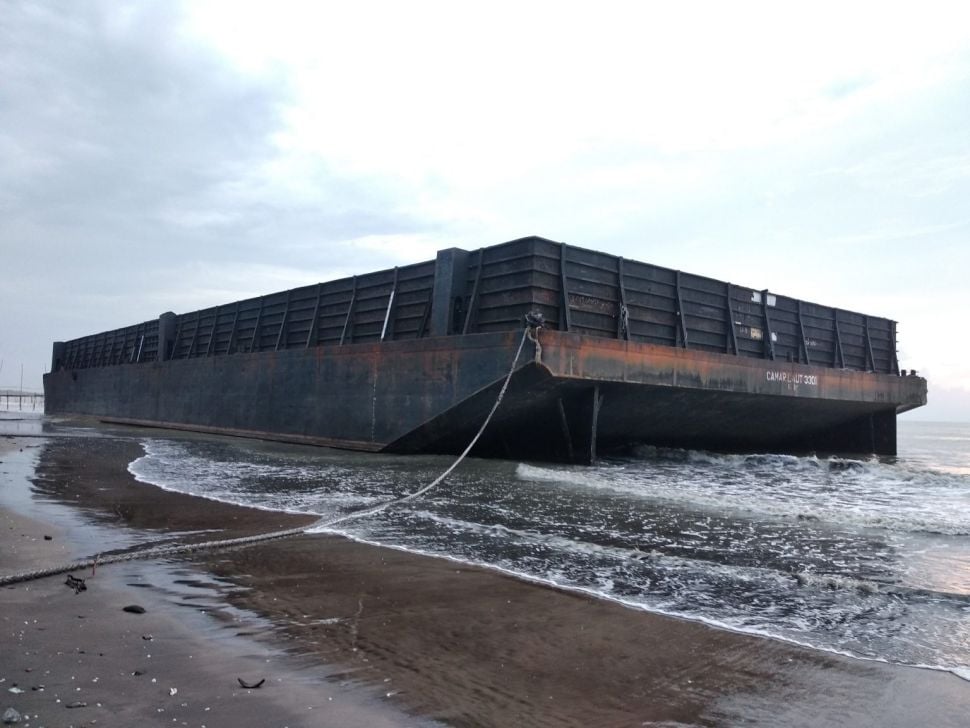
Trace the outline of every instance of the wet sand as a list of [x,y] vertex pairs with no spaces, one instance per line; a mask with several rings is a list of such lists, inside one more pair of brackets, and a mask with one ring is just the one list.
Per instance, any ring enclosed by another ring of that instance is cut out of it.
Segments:
[[[245,548],[200,554],[167,563],[137,561],[100,568],[76,596],[58,576],[0,590],[0,708],[23,706],[44,725],[128,725],[125,715],[150,724],[223,725],[422,725],[434,720],[452,726],[563,726],[720,725],[857,726],[964,725],[970,706],[970,684],[949,674],[855,660],[653,614],[512,578],[498,572],[361,544],[337,537],[306,535]],[[32,464],[34,499],[49,502],[50,519],[26,520],[9,508],[0,511],[0,573],[98,551],[106,533],[123,534],[125,543],[214,538],[293,527],[307,519],[211,502],[135,483],[125,466],[141,453],[136,439],[43,439]],[[260,690],[242,690],[235,678],[268,680]],[[80,686],[87,708],[62,709]],[[15,487],[16,474],[0,463],[0,485]],[[129,602],[145,606],[147,614],[133,615],[120,611]],[[26,691],[20,695],[5,692],[14,681]],[[28,689],[43,676],[44,692]]]

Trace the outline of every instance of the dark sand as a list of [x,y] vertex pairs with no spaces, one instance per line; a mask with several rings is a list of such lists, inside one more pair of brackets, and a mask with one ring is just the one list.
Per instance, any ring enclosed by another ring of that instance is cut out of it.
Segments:
[[[970,683],[949,674],[850,659],[645,612],[511,578],[500,573],[325,536],[302,536],[244,548],[196,555],[168,563],[137,561],[100,568],[77,596],[57,576],[0,591],[0,712],[11,706],[35,716],[30,725],[125,725],[288,726],[425,725],[434,720],[453,726],[624,726],[663,725],[863,726],[968,725]],[[165,539],[206,539],[293,527],[306,519],[210,502],[135,483],[125,468],[141,452],[136,440],[63,438],[25,439],[0,444],[0,505],[23,503],[2,494],[17,487],[19,462],[36,471],[33,497],[56,505],[0,509],[0,574],[98,552],[108,533],[124,536],[114,547]],[[260,690],[240,689],[236,677],[267,680]],[[134,616],[120,610],[129,603],[143,604],[148,613]],[[25,444],[40,446],[33,462],[17,449]],[[85,708],[65,709],[75,699],[89,703]],[[15,682],[25,693],[6,692]]]

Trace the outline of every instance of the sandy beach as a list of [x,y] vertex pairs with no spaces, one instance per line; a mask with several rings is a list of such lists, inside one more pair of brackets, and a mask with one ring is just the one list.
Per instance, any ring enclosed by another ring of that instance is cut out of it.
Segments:
[[[137,560],[79,573],[87,589],[76,594],[61,575],[0,588],[0,713],[13,707],[29,725],[352,726],[567,726],[720,725],[855,726],[963,725],[970,708],[970,684],[951,674],[862,661],[655,614],[513,578],[501,573],[323,535],[306,536],[160,561]],[[5,574],[140,544],[221,538],[294,527],[313,519],[225,505],[136,483],[125,467],[142,452],[136,434],[113,430],[111,436],[0,437],[0,573]],[[245,689],[237,681],[265,681],[259,689]],[[141,615],[122,611],[129,604],[145,608]]]

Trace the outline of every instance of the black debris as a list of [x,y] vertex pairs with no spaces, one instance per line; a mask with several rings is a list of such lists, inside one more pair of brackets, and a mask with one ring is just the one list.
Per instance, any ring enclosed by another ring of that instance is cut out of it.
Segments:
[[68,575],[66,579],[65,584],[74,590],[76,594],[86,590],[85,580],[75,577],[72,575]]

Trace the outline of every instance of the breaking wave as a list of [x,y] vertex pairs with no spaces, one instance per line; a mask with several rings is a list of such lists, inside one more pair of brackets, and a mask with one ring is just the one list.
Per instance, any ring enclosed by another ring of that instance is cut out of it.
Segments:
[[[950,670],[965,678],[970,672],[970,509],[969,428],[912,447],[913,455],[893,460],[721,454],[649,447],[587,467],[468,460],[444,484],[424,497],[333,529],[349,538],[497,569],[531,580],[578,590],[636,607],[867,658]],[[139,480],[194,495],[268,509],[331,516],[398,497],[430,481],[452,462],[450,457],[391,457],[230,440],[151,438],[130,470]]]
[[799,457],[780,455],[721,455],[703,452],[641,448],[635,460],[615,460],[604,466],[580,469],[519,464],[515,475],[521,480],[550,482],[604,490],[657,503],[679,504],[718,513],[729,512],[751,516],[820,522],[834,525],[960,536],[970,535],[970,476],[939,472],[873,460],[865,461],[836,458]]

